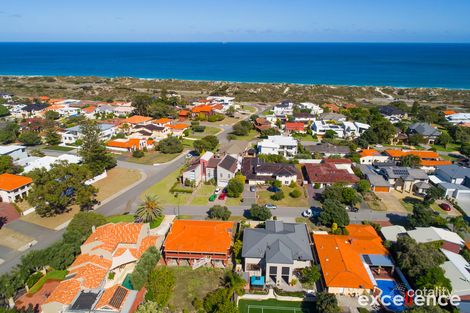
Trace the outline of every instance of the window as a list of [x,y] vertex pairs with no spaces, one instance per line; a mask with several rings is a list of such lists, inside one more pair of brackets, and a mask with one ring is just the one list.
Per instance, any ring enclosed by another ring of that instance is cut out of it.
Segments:
[[271,266],[269,271],[270,275],[276,275],[277,273],[277,267],[273,266]]
[[283,277],[284,275],[288,276],[290,271],[289,267],[282,267],[282,273]]

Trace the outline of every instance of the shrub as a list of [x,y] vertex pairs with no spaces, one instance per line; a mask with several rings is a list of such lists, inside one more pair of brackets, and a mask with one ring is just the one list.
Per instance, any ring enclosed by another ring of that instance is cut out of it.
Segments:
[[271,218],[272,215],[270,210],[264,206],[256,205],[258,204],[253,204],[251,207],[250,212],[250,216],[253,220],[264,221],[265,221]]
[[213,122],[222,121],[225,117],[221,114],[215,114],[210,116],[209,116],[207,120],[209,121],[207,122]]
[[144,152],[140,150],[135,150],[132,152],[132,156],[135,158],[142,158],[144,156]]
[[191,129],[195,132],[204,132],[204,131],[206,127],[207,126],[196,125],[198,126],[192,126]]
[[184,147],[180,140],[176,137],[172,136],[169,137],[164,139],[160,141],[157,147],[157,150],[165,154],[179,153],[183,151]]
[[291,191],[289,195],[293,198],[299,198],[302,194],[302,192],[297,188],[295,188],[295,189]]
[[227,196],[230,197],[234,198],[238,197],[242,194],[244,189],[244,185],[240,180],[236,178],[232,178],[228,183],[226,188],[227,190]]
[[175,284],[175,277],[173,272],[168,267],[160,266],[151,271],[148,280],[148,287],[147,285],[148,292],[145,299],[156,302],[160,307],[165,307],[168,303]]
[[214,206],[210,208],[208,212],[208,216],[210,219],[214,219],[225,220],[225,221],[229,219],[231,215],[231,211],[225,206],[215,205]]
[[27,279],[26,284],[30,289],[34,284],[35,284],[43,277],[43,273],[39,272],[35,272]]
[[139,291],[146,283],[150,273],[159,261],[160,257],[160,252],[156,248],[152,246],[143,253],[134,270],[130,277],[130,280],[134,289]]
[[277,201],[281,200],[285,198],[284,192],[281,190],[277,192],[272,195],[271,198],[272,200]]

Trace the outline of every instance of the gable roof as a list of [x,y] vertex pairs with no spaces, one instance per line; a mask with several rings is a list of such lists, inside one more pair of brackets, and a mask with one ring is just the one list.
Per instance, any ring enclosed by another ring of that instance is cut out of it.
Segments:
[[152,119],[152,117],[148,117],[144,116],[135,115],[125,119],[124,122],[126,123],[133,124],[137,124],[151,121]]
[[362,257],[364,255],[388,255],[388,252],[382,244],[382,241],[371,225],[358,225],[352,224],[346,227],[349,234],[343,235],[314,234],[313,237],[315,247],[321,266],[325,282],[328,287],[355,288],[373,289],[374,287],[368,271],[364,264]]
[[380,152],[374,149],[362,149],[359,153],[360,157],[378,156],[382,155],[381,154]]
[[198,253],[221,253],[226,254],[231,245],[233,222],[217,221],[176,220],[171,227],[164,244],[164,250],[167,251],[191,252]]
[[55,288],[47,299],[45,303],[49,303],[56,302],[64,304],[71,304],[74,299],[79,292],[81,288],[81,283],[76,279],[72,278],[63,281]]
[[347,146],[338,146],[328,143],[319,143],[321,144],[312,145],[308,145],[304,147],[311,153],[316,153],[339,154],[347,154],[350,152],[350,148]]
[[449,165],[441,166],[437,167],[438,174],[440,172],[441,172],[454,179],[457,178],[462,178],[469,177],[470,179],[470,168],[460,166],[453,164],[454,165]]
[[255,258],[265,258],[267,263],[293,264],[294,260],[313,260],[313,254],[310,247],[310,242],[306,228],[304,224],[292,223],[286,223],[279,221],[266,221],[265,228],[249,228],[244,230],[243,237],[242,257]]
[[96,242],[100,243],[94,247],[93,250],[99,249],[103,249],[107,251],[112,252],[116,249],[117,245],[121,243],[126,243],[128,244],[137,243],[138,238],[144,224],[132,223],[117,223],[119,224],[108,223],[97,228],[88,238],[85,242],[84,245]]
[[285,125],[286,130],[295,131],[304,131],[305,127],[305,125],[301,122],[287,122]]
[[390,105],[386,105],[388,106],[380,106],[378,109],[379,112],[383,115],[387,116],[398,115],[403,115],[407,113],[397,107]]
[[33,182],[32,178],[24,176],[17,175],[6,173],[2,174],[0,174],[0,189],[3,190],[7,191],[11,191],[32,183]]
[[425,243],[437,241],[445,241],[456,244],[462,246],[466,243],[457,233],[442,228],[434,227],[417,227],[413,230],[410,230],[406,233],[418,243]]
[[114,285],[104,291],[100,299],[94,308],[99,309],[104,309],[110,307],[117,310],[120,310],[125,300],[129,293],[129,290],[120,285]]

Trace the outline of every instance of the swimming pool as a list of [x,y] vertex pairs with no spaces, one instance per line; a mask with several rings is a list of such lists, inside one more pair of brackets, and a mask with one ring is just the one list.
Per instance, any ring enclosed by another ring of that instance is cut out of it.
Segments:
[[[376,280],[377,284],[377,287],[382,290],[381,298],[389,305],[383,306],[387,309],[391,311],[398,312],[402,312],[405,308],[404,304],[398,306],[391,302],[395,296],[399,296],[397,295],[403,296],[403,292],[401,291],[400,290],[395,280]],[[382,298],[388,296],[386,300]]]
[[128,289],[133,290],[133,288],[132,284],[130,280],[130,274],[127,274],[123,282],[122,281],[122,286]]

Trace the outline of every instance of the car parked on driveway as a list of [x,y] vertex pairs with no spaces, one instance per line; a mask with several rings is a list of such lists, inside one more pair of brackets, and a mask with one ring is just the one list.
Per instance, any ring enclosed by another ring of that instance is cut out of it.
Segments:
[[226,194],[227,193],[223,192],[219,195],[218,199],[221,200],[225,200],[226,196]]
[[272,209],[270,210],[274,209],[277,209],[277,206],[273,204],[267,204],[264,206],[268,209]]
[[218,195],[214,194],[209,197],[209,201],[213,202],[214,201],[216,200],[217,196]]
[[256,192],[256,187],[254,186],[250,186],[250,191],[252,192]]
[[302,212],[302,216],[308,218],[314,217],[313,216],[313,212],[310,208]]
[[447,211],[451,211],[451,206],[449,204],[445,203],[441,203],[439,206],[442,210]]

